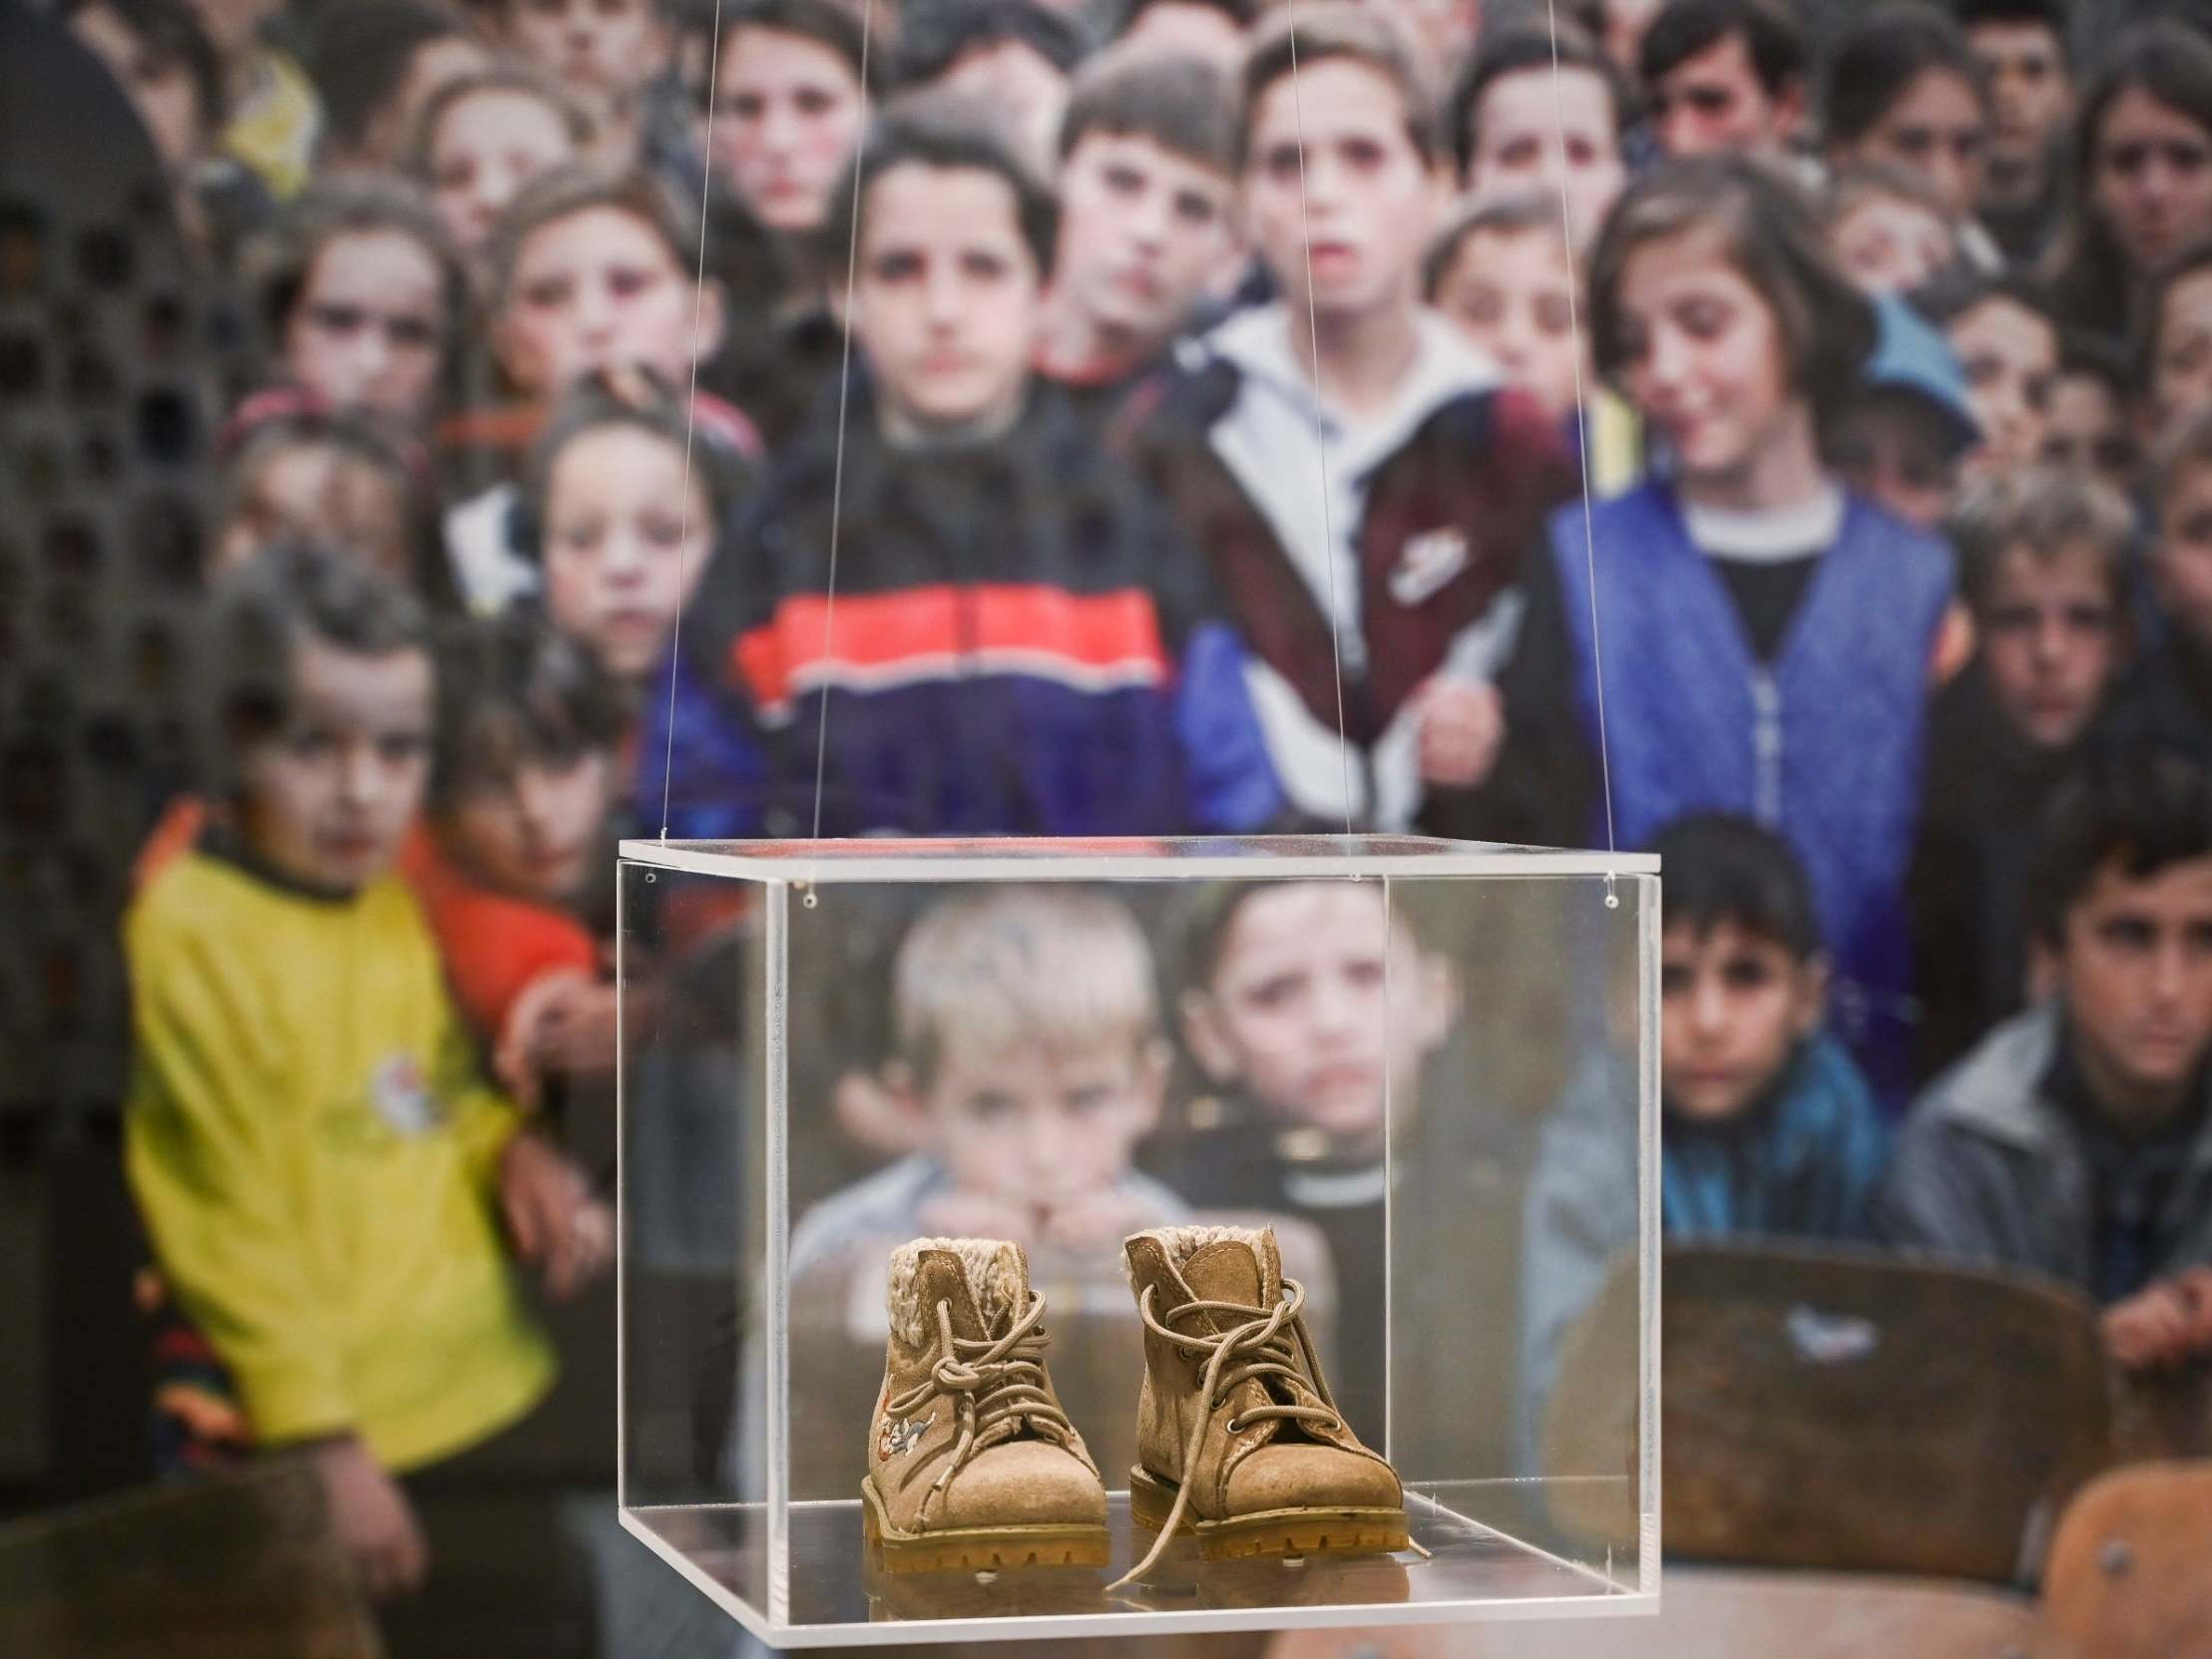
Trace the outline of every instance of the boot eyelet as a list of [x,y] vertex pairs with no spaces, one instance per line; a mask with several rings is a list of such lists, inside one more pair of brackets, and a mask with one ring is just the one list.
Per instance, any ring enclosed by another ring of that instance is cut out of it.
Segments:
[[1237,1416],[1231,1415],[1226,1424],[1226,1431],[1231,1435],[1241,1433],[1244,1426]]

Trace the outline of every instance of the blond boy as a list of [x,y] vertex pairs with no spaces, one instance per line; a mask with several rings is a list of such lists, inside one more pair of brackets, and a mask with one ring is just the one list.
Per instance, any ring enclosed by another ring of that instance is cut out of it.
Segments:
[[922,1235],[1001,1237],[1078,1256],[1110,1251],[1127,1232],[1184,1218],[1182,1201],[1132,1167],[1136,1145],[1158,1122],[1167,1066],[1149,951],[1131,915],[1114,900],[1073,889],[1025,886],[983,890],[946,899],[925,913],[899,950],[893,974],[893,1053],[883,1077],[892,1107],[910,1117],[919,1151],[823,1200],[795,1228],[790,1251],[792,1276],[870,1241],[888,1246]]

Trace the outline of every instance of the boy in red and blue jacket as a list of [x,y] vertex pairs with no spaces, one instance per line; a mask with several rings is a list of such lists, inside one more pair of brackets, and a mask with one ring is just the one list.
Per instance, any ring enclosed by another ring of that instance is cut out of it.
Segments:
[[1054,201],[994,135],[947,108],[920,105],[887,120],[867,140],[856,174],[859,236],[849,316],[864,365],[781,455],[703,581],[687,641],[723,686],[748,700],[771,745],[770,833],[811,829],[818,734],[824,732],[821,832],[1135,834],[1255,830],[1280,818],[1284,804],[1245,690],[1242,644],[1215,611],[1204,564],[1129,472],[1101,448],[1064,393],[1030,372],[1057,233]]

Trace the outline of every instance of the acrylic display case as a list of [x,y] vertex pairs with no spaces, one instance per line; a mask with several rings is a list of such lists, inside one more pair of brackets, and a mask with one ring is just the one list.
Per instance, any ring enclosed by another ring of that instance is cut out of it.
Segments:
[[[1331,836],[1250,840],[624,843],[621,877],[621,1499],[623,1524],[759,1638],[782,1647],[1585,1616],[1655,1610],[1659,1575],[1656,1377],[1658,872],[1655,859],[1401,838]],[[1150,1541],[1126,1511],[1143,1336],[1118,1244],[1139,1226],[1191,1221],[1273,1226],[1342,1415],[1401,1474],[1414,1550],[1209,1563],[1180,1541],[1142,1582],[1108,1588]],[[1108,1570],[890,1573],[864,1544],[860,1491],[886,1340],[885,1255],[912,1235],[988,1233],[1026,1242],[1060,1398],[1106,1473],[1113,1554]],[[945,948],[962,914],[1005,929],[1038,972],[992,975]],[[1106,1084],[1038,1095],[1014,1058],[1046,1051],[1110,1060]],[[974,1082],[1014,1066],[998,1093]]]

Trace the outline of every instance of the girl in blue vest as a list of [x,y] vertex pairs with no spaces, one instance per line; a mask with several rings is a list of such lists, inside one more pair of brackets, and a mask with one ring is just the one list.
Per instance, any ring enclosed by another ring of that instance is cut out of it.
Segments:
[[1954,578],[1947,546],[1843,488],[1822,457],[1823,424],[1851,396],[1875,337],[1871,309],[1833,262],[1809,207],[1790,187],[1749,163],[1719,159],[1676,164],[1644,178],[1622,198],[1593,251],[1590,276],[1595,361],[1640,414],[1672,465],[1640,488],[1586,510],[1578,503],[1556,514],[1527,576],[1529,608],[1519,652],[1503,677],[1504,750],[1464,829],[1512,839],[1604,845],[1609,819],[1600,755],[1599,646],[1612,831],[1621,847],[1644,847],[1664,824],[1698,810],[1741,814],[1782,833],[1807,867],[1835,976],[1835,1021],[1886,1097],[1901,1100],[1909,1083],[1910,990],[1903,888],[1920,802],[1924,709]]

